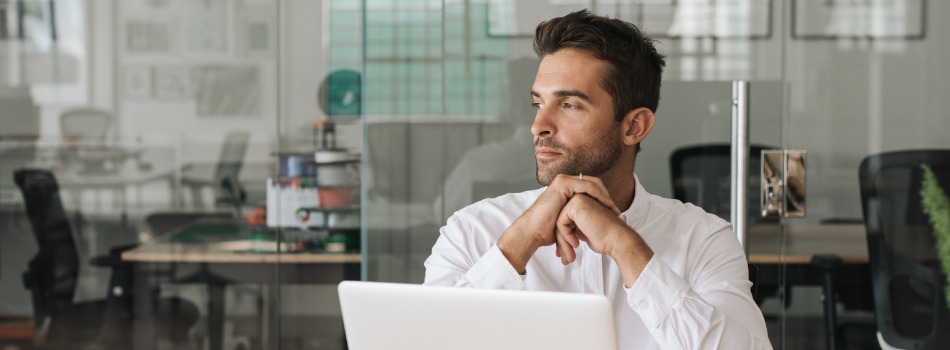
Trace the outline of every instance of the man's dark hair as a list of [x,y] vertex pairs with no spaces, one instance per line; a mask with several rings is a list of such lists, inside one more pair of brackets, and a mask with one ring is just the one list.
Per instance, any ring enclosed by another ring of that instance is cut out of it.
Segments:
[[621,20],[593,15],[585,9],[543,22],[537,26],[534,42],[534,50],[540,58],[565,48],[580,50],[609,63],[609,69],[601,74],[605,75],[601,85],[613,98],[615,118],[619,123],[628,112],[644,106],[655,113],[659,104],[662,71],[665,64],[663,56],[657,52],[653,44],[655,40],[645,35],[633,24]]

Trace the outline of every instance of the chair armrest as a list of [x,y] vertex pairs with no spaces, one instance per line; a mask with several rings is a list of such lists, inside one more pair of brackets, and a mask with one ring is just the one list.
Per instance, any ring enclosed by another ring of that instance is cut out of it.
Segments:
[[121,259],[122,252],[132,249],[138,246],[138,244],[131,244],[127,245],[117,246],[110,249],[110,254],[108,255],[97,256],[90,259],[90,264],[97,267],[113,267],[123,265],[128,265],[129,263]]

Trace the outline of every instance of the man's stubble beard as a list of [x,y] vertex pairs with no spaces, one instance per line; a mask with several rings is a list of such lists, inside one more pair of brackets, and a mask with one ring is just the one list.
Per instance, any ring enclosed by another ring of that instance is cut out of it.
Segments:
[[592,143],[584,145],[576,149],[568,149],[561,144],[549,139],[535,139],[535,146],[542,146],[553,149],[561,153],[563,158],[558,165],[543,164],[536,159],[536,173],[537,181],[543,186],[548,186],[558,174],[574,175],[585,174],[596,177],[600,177],[610,169],[619,160],[621,153],[621,145],[605,135],[601,135],[599,143]]

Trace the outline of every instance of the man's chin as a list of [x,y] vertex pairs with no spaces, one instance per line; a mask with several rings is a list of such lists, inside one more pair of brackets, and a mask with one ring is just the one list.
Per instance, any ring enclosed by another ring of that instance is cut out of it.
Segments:
[[556,171],[549,169],[545,169],[538,167],[536,174],[537,181],[543,186],[548,186],[558,174]]

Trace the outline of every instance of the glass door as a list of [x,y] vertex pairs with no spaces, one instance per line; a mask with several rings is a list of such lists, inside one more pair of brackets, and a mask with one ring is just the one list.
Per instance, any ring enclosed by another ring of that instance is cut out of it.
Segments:
[[[828,288],[806,278],[789,273],[787,281],[792,286],[792,306],[786,319],[789,333],[830,316],[837,316],[837,324],[858,325],[872,334],[878,331],[887,334],[884,312],[893,306],[888,304],[875,304],[874,296],[882,290],[872,285],[875,258],[868,248],[866,228],[873,228],[878,215],[885,216],[889,213],[863,213],[859,169],[864,159],[889,152],[949,148],[945,133],[950,123],[945,114],[948,102],[944,96],[950,87],[950,75],[945,63],[950,55],[950,37],[947,24],[938,20],[950,13],[950,4],[940,1],[913,0],[899,1],[844,1],[788,0],[781,4],[788,34],[782,45],[782,74],[786,87],[783,122],[784,126],[783,148],[807,150],[806,191],[808,195],[806,217],[782,219],[789,258],[799,253],[805,244],[823,243],[816,253],[832,254],[841,259],[829,269],[834,279],[835,301],[820,314],[814,311],[814,300]],[[914,260],[933,250],[933,244],[911,249],[894,247],[899,253]],[[918,204],[908,200],[901,208],[901,215],[917,212],[920,223],[927,224]],[[789,338],[788,346],[813,345],[794,342]],[[899,186],[895,177],[890,186]]]
[[[607,0],[559,1],[374,1],[365,1],[365,99],[364,253],[363,276],[366,280],[420,283],[426,273],[423,264],[448,217],[457,210],[481,199],[537,188],[529,128],[534,114],[528,107],[528,95],[539,61],[532,49],[533,30],[539,22],[587,7],[591,12],[632,22],[658,40],[658,50],[667,57],[656,126],[644,142],[637,160],[636,174],[647,191],[665,197],[680,197],[730,221],[733,187],[730,181],[733,114],[733,80],[749,81],[748,108],[748,142],[755,150],[783,148],[785,95],[783,49],[786,32],[784,3],[779,0],[733,1],[629,1]],[[749,218],[748,251],[761,267],[759,297],[775,347],[781,349],[785,311],[783,237],[778,221],[759,220],[758,152],[749,158],[747,203]],[[683,161],[672,165],[674,156]],[[681,173],[674,179],[674,167]]]
[[[694,204],[729,221],[734,221],[734,196],[746,205],[744,225],[734,225],[744,244],[755,283],[755,299],[764,314],[771,342],[776,350],[784,347],[787,299],[785,277],[784,235],[777,219],[763,219],[760,204],[760,183],[761,153],[766,150],[783,148],[783,110],[785,91],[782,61],[784,30],[781,4],[770,1],[679,2],[595,2],[597,12],[633,22],[659,41],[658,50],[667,57],[655,128],[643,143],[643,151],[637,157],[636,174],[648,192]],[[745,125],[747,152],[745,191],[740,192],[732,182],[733,146],[737,142],[735,126],[741,122]],[[733,91],[736,80],[747,84],[747,95]]]
[[[732,81],[748,81],[748,180],[744,196],[748,217],[744,236],[750,264],[758,266],[756,300],[764,314],[774,348],[813,348],[828,345],[832,310],[840,323],[873,321],[866,243],[857,170],[861,160],[869,155],[898,150],[947,147],[946,92],[950,86],[946,66],[950,45],[946,24],[933,20],[950,9],[944,2],[920,0],[888,1],[767,0],[735,1],[594,0],[525,2],[513,1],[364,1],[365,94],[364,279],[420,283],[424,275],[423,263],[448,215],[480,199],[538,186],[515,173],[531,173],[528,140],[531,113],[514,96],[530,84],[538,61],[531,48],[533,29],[540,21],[581,9],[633,22],[656,40],[667,61],[656,125],[638,157],[636,174],[649,192],[690,202],[731,221],[734,209],[731,197],[741,191],[730,183],[733,113]],[[806,150],[802,164],[770,163],[768,169],[805,175],[803,185],[784,178],[762,184],[762,150]],[[762,218],[763,197],[804,189],[804,216]],[[823,277],[834,276],[837,291],[823,299],[829,291]]]

